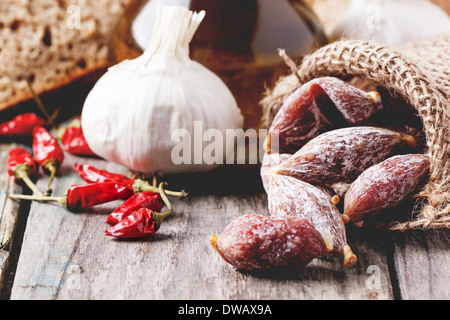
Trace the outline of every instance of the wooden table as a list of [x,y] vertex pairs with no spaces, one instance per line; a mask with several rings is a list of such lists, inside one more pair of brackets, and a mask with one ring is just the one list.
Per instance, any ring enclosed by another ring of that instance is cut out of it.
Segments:
[[[172,198],[175,211],[152,240],[120,241],[104,235],[106,228],[105,218],[120,202],[102,205],[82,213],[71,213],[57,204],[12,200],[6,197],[7,192],[25,192],[6,175],[7,152],[17,144],[3,142],[0,146],[0,289],[3,299],[94,299],[209,300],[282,300],[317,299],[450,299],[450,230],[394,232],[348,227],[348,241],[358,257],[358,263],[352,268],[343,267],[341,259],[316,259],[303,273],[291,274],[268,273],[250,274],[238,272],[222,260],[209,244],[209,235],[221,232],[234,218],[247,213],[267,213],[267,199],[261,187],[257,168],[227,167],[208,174],[179,175],[165,178],[172,190],[188,189],[193,197],[182,200]],[[127,174],[126,168],[98,159],[87,159],[68,155],[54,183],[54,195],[62,195],[69,186],[83,182],[72,168],[74,162],[87,163],[112,171]],[[36,184],[44,191],[49,178],[43,174]]]

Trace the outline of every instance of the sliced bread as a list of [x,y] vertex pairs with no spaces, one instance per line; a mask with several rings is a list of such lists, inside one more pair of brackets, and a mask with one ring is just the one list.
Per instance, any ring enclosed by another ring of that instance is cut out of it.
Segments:
[[35,91],[39,94],[59,88],[96,70],[105,68],[109,65],[108,52],[108,45],[114,30],[115,26],[127,7],[133,0],[0,0],[0,110],[13,106],[32,97],[26,81],[30,80]]

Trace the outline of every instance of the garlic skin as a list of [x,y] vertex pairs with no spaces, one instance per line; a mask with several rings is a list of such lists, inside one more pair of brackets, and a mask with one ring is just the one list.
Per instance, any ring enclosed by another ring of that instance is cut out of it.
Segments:
[[[213,170],[221,163],[207,164],[194,158],[195,151],[202,151],[212,142],[204,141],[203,133],[209,129],[219,132],[225,140],[227,129],[241,129],[243,125],[243,117],[231,92],[221,79],[205,67],[189,58],[189,44],[204,16],[205,12],[195,13],[183,7],[175,7],[160,6],[150,46],[141,56],[133,60],[126,60],[111,68],[101,77],[87,97],[82,112],[82,129],[90,148],[98,155],[107,160],[124,166],[138,173],[162,174]],[[192,160],[186,163],[174,163],[172,151],[180,144],[181,138],[175,139],[171,136],[177,132],[184,132],[188,135]],[[234,150],[234,146],[221,141],[223,147],[221,151],[225,157]],[[202,130],[198,136],[195,131],[195,123],[200,124]]]
[[441,8],[427,0],[352,0],[348,10],[334,29],[330,36],[330,40],[334,41],[342,38],[360,40],[374,40],[394,49],[399,47],[409,42],[412,42],[431,35],[450,31],[450,17]]

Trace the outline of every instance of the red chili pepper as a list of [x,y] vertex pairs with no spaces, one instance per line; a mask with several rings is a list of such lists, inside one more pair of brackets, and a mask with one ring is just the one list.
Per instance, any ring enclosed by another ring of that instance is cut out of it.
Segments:
[[156,220],[156,217],[154,212],[146,208],[141,208],[130,215],[115,225],[111,227],[107,230],[105,232],[106,235],[111,236],[118,238],[146,238],[154,235],[159,227],[159,225]]
[[163,220],[172,214],[173,208],[166,196],[161,183],[160,188],[160,193],[164,201],[168,208],[168,211],[161,213],[145,208],[141,208],[135,211],[104,232],[106,235],[118,238],[147,238],[153,236],[159,229]]
[[[132,185],[135,193],[142,192],[153,192],[158,193],[159,191],[157,187],[152,186],[146,181],[139,179],[131,179],[123,175],[115,173],[111,173],[105,170],[98,169],[92,166],[75,163],[74,166],[75,171],[77,171],[82,179],[87,182],[90,183],[109,182],[128,183]],[[177,192],[166,190],[165,193],[172,196],[183,198],[187,197],[188,195],[184,190]]]
[[97,156],[90,148],[84,136],[79,119],[78,119],[67,127],[61,139],[64,149],[68,152],[74,155],[85,156]]
[[117,200],[122,200],[130,198],[134,194],[131,186],[127,184],[113,183],[93,183],[95,184],[74,185],[70,187],[62,197],[51,197],[47,196],[37,197],[22,195],[18,195],[10,194],[9,197],[15,199],[58,202],[70,211],[77,212],[81,210],[90,208],[94,206]]
[[143,192],[141,193],[137,193],[127,200],[115,210],[114,210],[106,220],[107,224],[114,225],[121,221],[125,218],[130,215],[135,211],[142,208],[146,208],[155,211],[159,212],[162,208],[164,204],[161,197],[158,193],[150,192]]
[[35,193],[39,195],[43,195],[37,188],[31,178],[36,177],[38,172],[36,164],[30,153],[25,149],[21,147],[18,147],[11,150],[10,149],[8,163],[7,167],[9,176],[13,177],[17,180],[21,180]]
[[131,179],[123,175],[115,173],[111,173],[105,170],[96,169],[95,167],[88,165],[83,164],[75,163],[74,168],[78,173],[83,180],[89,183],[117,182],[122,183],[133,183],[136,181],[133,179]]
[[28,172],[29,176],[37,175],[37,167],[35,162],[30,153],[26,149],[21,147],[17,147],[9,151],[8,167],[8,173],[10,176],[14,176],[14,173],[19,165],[24,165],[28,168]]
[[70,187],[65,194],[66,207],[72,211],[76,211],[89,208],[101,204],[117,200],[129,199],[134,193],[130,185],[115,183],[101,183],[97,184],[74,185]]
[[50,175],[50,179],[48,185],[47,191],[47,195],[51,194],[51,186],[57,171],[63,162],[65,157],[64,152],[58,143],[56,139],[42,126],[34,127],[33,134],[33,156],[36,162],[43,168],[44,172]]
[[27,137],[31,137],[33,133],[33,129],[38,126],[42,126],[46,124],[46,121],[33,113],[26,113],[17,116],[11,120],[0,124],[0,135],[9,138],[13,138],[17,137],[20,138]]

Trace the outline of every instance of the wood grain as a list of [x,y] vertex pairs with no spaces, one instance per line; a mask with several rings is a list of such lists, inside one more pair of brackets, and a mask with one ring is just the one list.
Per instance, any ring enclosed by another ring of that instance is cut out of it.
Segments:
[[0,215],[0,248],[5,248],[10,240],[13,229],[14,222],[15,220],[14,213],[17,212],[17,206],[14,202],[7,199],[6,194],[11,191],[17,188],[11,180],[7,172],[7,168],[8,154],[9,150],[17,145],[11,144],[4,144],[0,146],[0,187],[1,191],[0,198],[0,204],[1,208]]
[[[2,143],[0,146],[0,298],[9,293],[9,279],[14,268],[13,268],[15,256],[14,247],[14,237],[22,207],[15,202],[7,198],[7,193],[21,193],[24,189],[10,178],[7,172],[7,165],[9,154],[9,150],[18,146],[18,144],[12,143]],[[20,234],[16,236],[20,238]]]
[[[239,177],[246,179],[254,174],[248,171],[232,174],[227,170],[215,173],[174,177],[167,177],[170,189],[176,189],[183,184],[192,188],[196,185],[201,185],[190,199],[181,200],[172,198],[175,209],[173,216],[166,220],[155,237],[149,240],[127,241],[113,239],[103,235],[107,227],[104,221],[107,216],[120,202],[99,206],[83,213],[70,213],[57,204],[32,202],[11,299],[191,299],[199,300],[218,299],[274,299],[393,299],[385,251],[382,247],[374,246],[360,233],[350,242],[360,261],[354,268],[343,268],[341,258],[321,259],[316,261],[302,273],[290,274],[281,274],[266,272],[247,274],[237,271],[223,261],[209,245],[209,237],[214,233],[220,233],[234,218],[247,213],[267,213],[267,200],[264,193],[239,194],[239,186],[256,184],[239,180]],[[87,160],[68,156],[59,176],[54,182],[54,195],[62,194],[71,184],[82,182],[72,169],[73,162]],[[127,173],[127,169],[99,160],[88,160],[96,166],[116,172]],[[367,283],[372,276],[368,271],[373,264],[379,267],[380,286],[375,289]],[[42,179],[37,185],[43,188],[48,180]]]
[[[147,240],[119,240],[103,235],[108,226],[105,222],[106,216],[119,205],[120,201],[95,207],[82,213],[71,213],[56,203],[29,202],[6,199],[6,190],[22,192],[21,188],[11,182],[6,173],[7,152],[15,144],[0,144],[0,179],[1,195],[0,238],[3,244],[14,238],[19,212],[29,206],[26,223],[20,232],[24,233],[16,266],[8,250],[0,250],[0,266],[3,287],[14,269],[10,300],[33,299],[43,300],[52,299],[96,300],[107,299],[133,300],[138,299],[169,300],[179,299],[194,300],[275,300],[326,299],[341,300],[356,299],[373,300],[449,298],[449,255],[448,250],[450,239],[448,231],[412,232],[407,233],[380,231],[370,228],[359,228],[347,225],[348,242],[359,259],[353,268],[343,267],[341,257],[316,259],[303,272],[283,273],[268,271],[245,273],[236,270],[225,262],[210,246],[209,239],[212,234],[219,234],[237,216],[252,213],[267,214],[267,199],[260,182],[259,168],[226,166],[213,172],[160,177],[168,183],[171,190],[187,189],[192,197],[183,200],[172,198],[175,213],[165,221],[155,237]],[[91,164],[99,168],[128,175],[128,169],[99,159],[81,158],[66,154],[66,159],[53,185],[53,195],[61,195],[73,184],[84,183],[72,168],[75,162]],[[48,177],[42,174],[37,184],[40,189],[46,189]]]
[[396,234],[395,238],[395,265],[399,280],[401,293],[401,297],[406,300],[445,300],[450,299],[450,230],[446,229],[441,230],[423,231],[419,230]]

